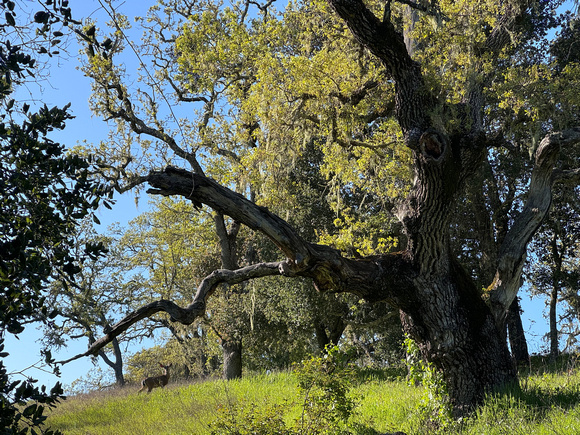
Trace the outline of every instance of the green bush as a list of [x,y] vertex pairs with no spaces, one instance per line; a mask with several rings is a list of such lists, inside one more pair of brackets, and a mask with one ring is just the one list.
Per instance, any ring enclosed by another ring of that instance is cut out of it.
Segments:
[[335,346],[327,346],[324,355],[307,359],[294,368],[298,381],[298,389],[299,395],[302,399],[302,415],[297,423],[298,433],[305,434],[347,433],[346,428],[349,419],[352,415],[357,403],[349,394],[354,378],[354,369],[348,362],[348,355],[342,352]]
[[282,417],[293,404],[276,405],[265,403],[259,407],[254,404],[240,407],[220,408],[220,414],[215,422],[211,424],[211,435],[302,435],[368,433],[360,424],[353,433],[354,427],[348,425],[358,401],[350,394],[355,375],[354,369],[348,362],[348,356],[335,346],[328,346],[322,356],[316,356],[302,362],[293,368],[298,384],[297,396],[294,404],[299,404],[301,409],[300,417],[289,427]]
[[425,425],[431,427],[433,430],[438,429],[445,430],[455,423],[452,413],[452,408],[449,398],[447,388],[441,373],[437,371],[431,363],[425,361],[421,358],[420,351],[416,343],[410,337],[406,337],[404,341],[407,357],[406,361],[408,368],[408,379],[410,384],[415,385],[421,385],[425,388],[425,393],[420,403],[418,410],[423,416],[425,420]]

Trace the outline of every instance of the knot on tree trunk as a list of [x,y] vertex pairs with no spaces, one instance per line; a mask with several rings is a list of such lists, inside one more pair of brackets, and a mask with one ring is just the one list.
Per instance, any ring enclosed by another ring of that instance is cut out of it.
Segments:
[[441,135],[434,129],[427,129],[421,136],[419,140],[419,146],[420,150],[423,155],[431,158],[437,160],[443,155],[446,149],[446,142],[445,138]]

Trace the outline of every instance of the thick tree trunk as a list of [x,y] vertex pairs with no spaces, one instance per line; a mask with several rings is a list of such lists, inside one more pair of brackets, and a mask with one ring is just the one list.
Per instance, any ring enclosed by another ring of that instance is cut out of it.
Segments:
[[229,341],[222,341],[223,357],[223,378],[226,380],[230,380],[237,379],[242,377],[242,344],[240,341],[233,340]]
[[458,263],[451,265],[450,273],[445,277],[428,281],[421,278],[422,283],[417,283],[419,296],[415,304],[410,308],[403,309],[402,322],[406,332],[414,338],[426,359],[434,364],[443,374],[455,410],[458,416],[482,401],[485,393],[497,387],[515,383],[517,380],[515,368],[511,359],[504,335],[497,330],[494,317],[489,308],[480,297],[476,288],[466,273]]
[[529,365],[529,352],[521,318],[521,310],[519,302],[519,298],[516,298],[510,307],[507,317],[507,325],[509,341],[513,359],[518,366],[523,365]]
[[[125,381],[123,371],[123,364],[122,353],[118,339],[115,336],[112,340],[114,358],[115,359],[111,360],[104,351],[100,351],[99,355],[104,362],[114,371],[115,379],[115,385],[120,388],[124,387]],[[109,330],[110,327],[106,326],[105,330]],[[91,337],[90,341],[94,341],[94,337]]]
[[561,287],[560,283],[562,274],[562,257],[558,245],[558,232],[556,228],[553,228],[554,233],[551,242],[551,248],[554,265],[552,272],[552,289],[550,293],[549,312],[549,327],[550,358],[555,361],[559,354],[559,335],[557,327],[557,305]]

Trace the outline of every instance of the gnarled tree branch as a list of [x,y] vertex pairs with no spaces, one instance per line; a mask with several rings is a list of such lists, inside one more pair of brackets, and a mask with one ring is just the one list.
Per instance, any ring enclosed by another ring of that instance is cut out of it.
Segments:
[[191,304],[184,308],[169,300],[161,300],[150,303],[129,314],[110,328],[104,336],[94,341],[86,352],[77,355],[67,360],[59,361],[58,364],[64,364],[86,356],[96,356],[102,348],[139,321],[152,316],[157,313],[162,312],[169,314],[171,321],[189,325],[197,318],[205,314],[206,301],[220,284],[236,284],[251,279],[275,275],[280,275],[281,261],[273,263],[261,263],[249,266],[236,270],[216,270],[202,280],[198,287],[195,297]]
[[184,308],[167,299],[151,303],[131,313],[116,324],[102,337],[94,342],[86,352],[60,363],[66,363],[84,356],[95,355],[104,346],[139,321],[160,312],[168,313],[173,321],[189,324],[205,313],[206,301],[221,283],[235,284],[259,277],[278,275],[310,277],[320,291],[345,292],[357,295],[371,302],[384,300],[404,309],[417,305],[414,279],[417,272],[403,252],[359,259],[344,258],[338,250],[326,246],[313,244],[303,240],[289,224],[265,208],[257,205],[203,175],[168,166],[164,171],[151,172],[146,180],[153,188],[147,192],[154,194],[183,196],[198,205],[202,203],[267,236],[278,246],[288,259],[280,262],[256,264],[235,270],[220,269],[207,276],[200,284],[192,303]]
[[405,45],[403,35],[395,29],[394,24],[387,20],[383,22],[370,11],[362,0],[329,0],[330,4],[347,25],[357,40],[372,53],[380,59],[385,66],[388,74],[395,82],[396,107],[397,117],[405,135],[417,129],[419,136],[428,125],[428,111],[431,105],[429,96],[425,88],[420,66],[410,56]]
[[523,209],[508,232],[501,246],[498,259],[498,265],[494,281],[490,287],[490,299],[491,307],[498,325],[503,325],[508,308],[515,298],[520,286],[521,275],[526,256],[526,251],[528,244],[549,211],[552,200],[552,189],[555,182],[563,180],[566,174],[572,179],[577,176],[577,171],[566,172],[554,169],[562,145],[568,145],[580,142],[580,128],[575,128],[547,135],[541,142],[536,153],[536,160],[530,184],[528,197]]

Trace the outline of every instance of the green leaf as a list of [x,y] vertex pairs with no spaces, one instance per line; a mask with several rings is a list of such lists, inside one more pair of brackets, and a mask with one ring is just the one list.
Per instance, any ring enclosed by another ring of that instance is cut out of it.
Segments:
[[13,13],[7,11],[5,14],[5,16],[7,23],[11,26],[15,26],[16,23],[15,20]]

